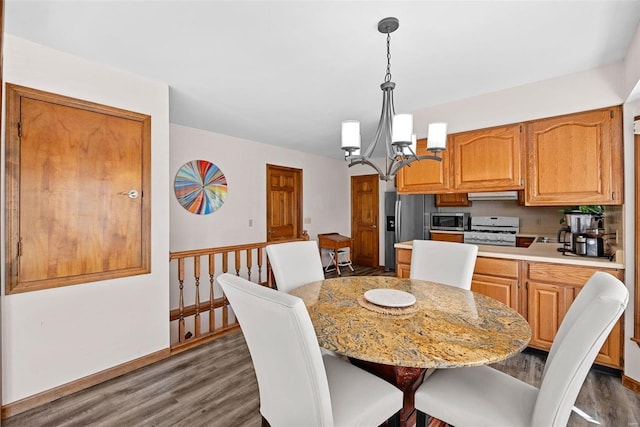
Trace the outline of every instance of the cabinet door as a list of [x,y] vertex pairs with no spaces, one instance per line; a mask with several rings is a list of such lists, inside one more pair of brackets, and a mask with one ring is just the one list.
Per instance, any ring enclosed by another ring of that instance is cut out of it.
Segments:
[[[449,148],[440,153],[443,161],[436,161],[427,159],[418,161],[402,168],[397,175],[397,192],[407,194],[421,194],[441,192],[450,188],[449,165]],[[426,150],[426,139],[421,139],[417,141],[416,153],[418,156],[434,154]]]
[[468,199],[468,193],[446,193],[444,194],[436,194],[435,199],[435,203],[436,207],[453,207],[470,206],[470,202]]
[[526,204],[531,205],[559,205],[563,206],[587,204],[622,204],[623,167],[622,160],[621,111],[620,106],[604,109],[539,120],[527,124]]
[[431,240],[440,241],[446,241],[450,242],[463,243],[464,239],[463,233],[442,233],[431,231]]
[[569,286],[532,282],[528,282],[527,286],[528,290],[528,320],[532,330],[532,336],[529,346],[545,350],[549,350],[561,323],[570,305],[574,298],[574,288]]
[[396,276],[400,278],[410,278],[410,267],[412,252],[413,251],[409,249],[405,249],[399,248],[396,251]]
[[474,274],[472,279],[471,290],[493,298],[518,311],[518,280],[478,274]]
[[454,179],[453,186],[454,190],[485,191],[517,190],[523,188],[522,171],[522,159],[521,155],[522,139],[521,125],[517,124],[509,126],[478,130],[451,135],[452,166]]

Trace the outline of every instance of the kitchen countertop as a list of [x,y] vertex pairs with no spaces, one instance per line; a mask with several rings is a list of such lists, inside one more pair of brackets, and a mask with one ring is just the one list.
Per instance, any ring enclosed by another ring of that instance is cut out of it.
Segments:
[[[597,267],[604,268],[625,269],[624,262],[623,251],[617,251],[613,261],[609,261],[609,258],[596,258],[573,255],[564,255],[556,250],[563,245],[556,243],[546,243],[534,242],[527,248],[484,245],[477,245],[479,249],[478,256],[500,258],[554,263]],[[412,249],[412,241],[408,241],[394,244],[394,248]]]

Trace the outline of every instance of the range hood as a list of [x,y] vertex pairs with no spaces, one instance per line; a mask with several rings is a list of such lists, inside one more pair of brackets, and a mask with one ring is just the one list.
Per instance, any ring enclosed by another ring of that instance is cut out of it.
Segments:
[[468,193],[468,200],[471,201],[496,200],[518,200],[518,191],[503,191],[501,192],[482,192]]

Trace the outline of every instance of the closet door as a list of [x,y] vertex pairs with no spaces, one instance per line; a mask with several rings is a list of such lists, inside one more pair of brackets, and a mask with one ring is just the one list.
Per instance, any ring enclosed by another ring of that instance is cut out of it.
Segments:
[[149,272],[150,256],[149,248],[150,202],[149,179],[150,117],[117,109],[8,84],[7,179],[7,229],[8,245],[7,294],[107,279]]

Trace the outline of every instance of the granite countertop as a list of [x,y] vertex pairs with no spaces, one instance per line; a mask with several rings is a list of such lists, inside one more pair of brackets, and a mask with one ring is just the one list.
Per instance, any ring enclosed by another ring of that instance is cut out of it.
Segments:
[[[378,276],[353,276],[324,280],[293,289],[290,293],[303,299],[310,315],[320,345],[325,348],[356,359],[389,365],[425,368],[444,368],[481,365],[497,362],[516,354],[526,347],[530,339],[531,330],[527,322],[520,314],[494,299],[464,289],[417,280]],[[377,313],[361,306],[357,300],[368,289],[390,288],[404,291],[416,296],[415,313],[398,315]]]
[[[607,258],[597,258],[573,255],[564,255],[557,251],[563,244],[553,243],[546,243],[534,242],[528,248],[520,247],[512,247],[485,245],[478,245],[478,256],[533,261],[596,267],[604,268],[625,269],[623,251],[618,250],[612,262]],[[412,241],[408,241],[395,244],[395,248],[412,249]],[[534,236],[523,236],[526,237],[536,237]]]

